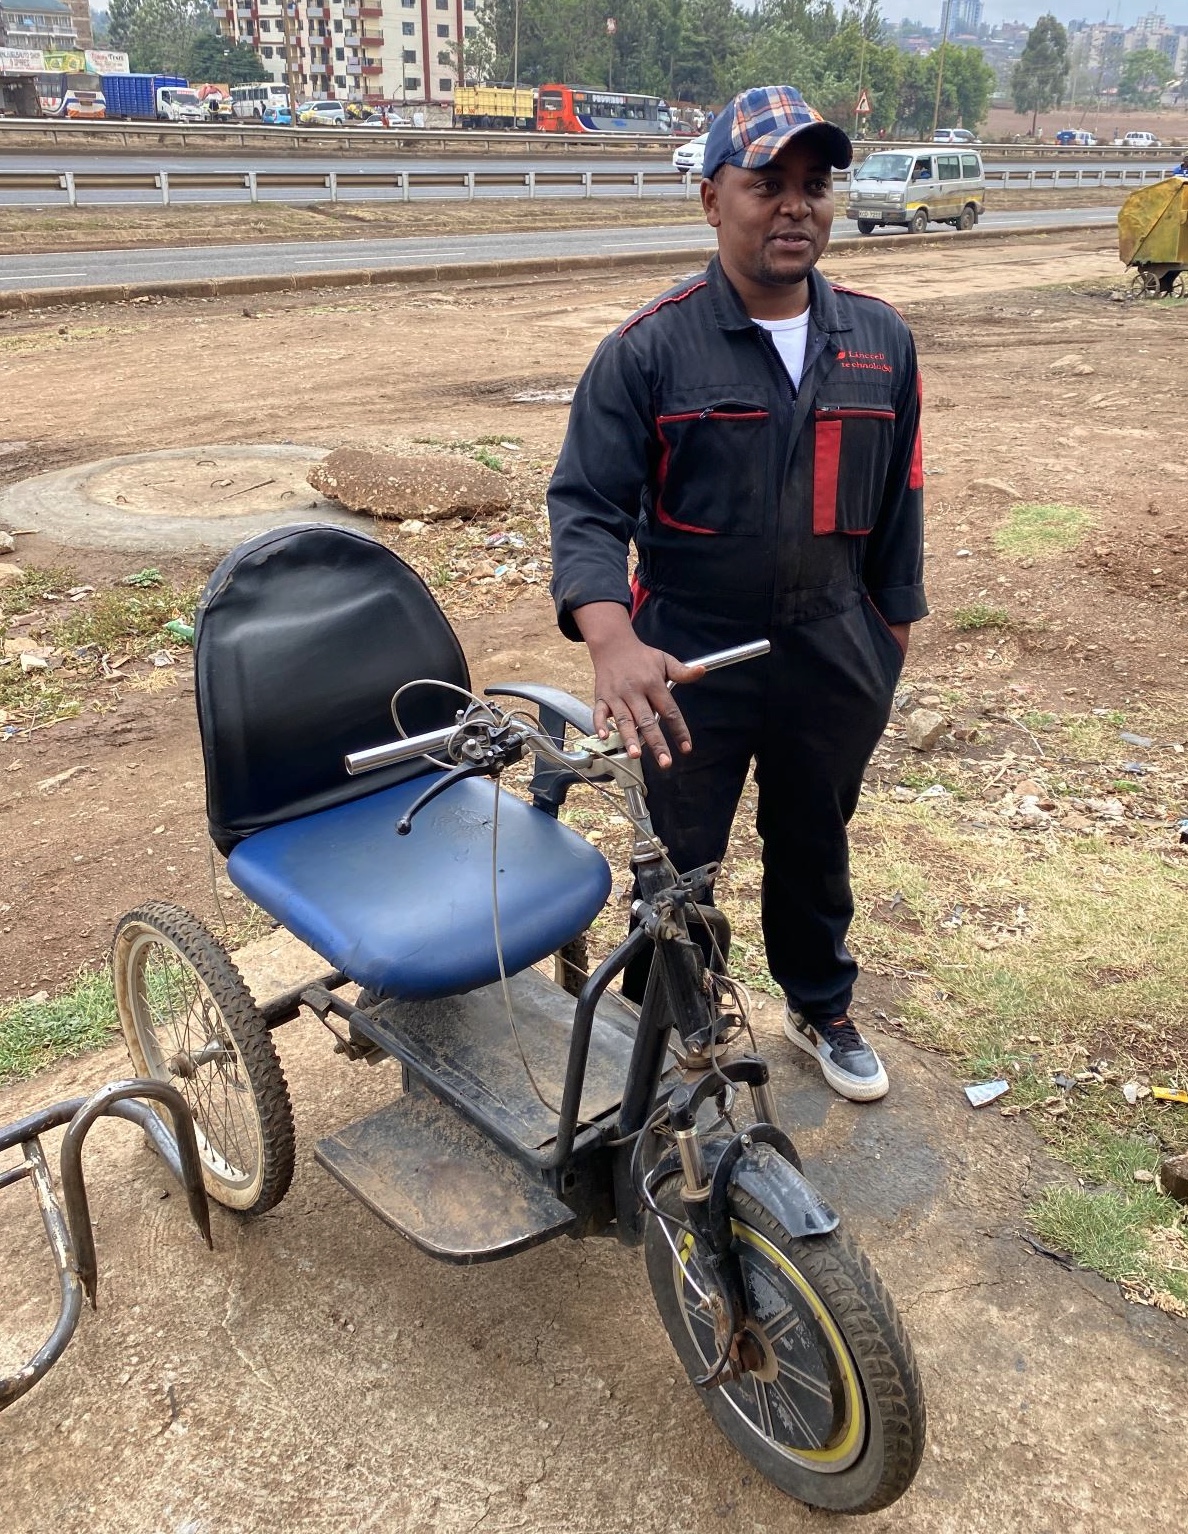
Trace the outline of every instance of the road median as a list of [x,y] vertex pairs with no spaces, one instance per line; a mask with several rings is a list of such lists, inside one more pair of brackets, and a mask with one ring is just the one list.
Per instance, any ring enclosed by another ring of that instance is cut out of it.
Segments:
[[[700,265],[713,253],[714,245],[708,238],[703,246],[667,247],[639,251],[400,266],[384,266],[289,273],[140,281],[132,283],[48,287],[0,291],[0,314],[92,305],[308,291],[331,288],[499,282],[530,277],[642,269],[679,265],[683,270]],[[911,238],[912,249],[936,249],[969,242],[984,243],[1078,235],[1114,225],[1105,209],[1100,223],[1076,223],[1010,229],[977,229],[969,232],[941,231]],[[905,251],[905,240],[892,237],[847,237],[832,242],[830,252],[872,255]]]

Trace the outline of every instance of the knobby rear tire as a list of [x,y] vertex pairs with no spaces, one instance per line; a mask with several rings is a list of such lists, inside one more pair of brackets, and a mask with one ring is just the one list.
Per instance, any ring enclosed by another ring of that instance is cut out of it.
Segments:
[[[194,1117],[207,1192],[219,1203],[246,1215],[262,1214],[280,1202],[291,1184],[295,1157],[294,1120],[286,1081],[270,1034],[235,964],[205,926],[183,907],[152,901],[125,915],[118,924],[112,949],[112,968],[120,1022],[135,1072],[173,1085],[183,1093]],[[217,1056],[185,1075],[167,1062],[214,1047]]]
[[[765,1242],[816,1296],[841,1336],[861,1391],[865,1439],[841,1469],[816,1468],[767,1439],[731,1402],[726,1392],[738,1385],[698,1390],[715,1424],[750,1463],[783,1492],[809,1505],[837,1512],[866,1513],[888,1506],[905,1493],[919,1469],[926,1437],[926,1407],[912,1347],[891,1299],[868,1257],[841,1231],[809,1238],[793,1238],[763,1206],[736,1188],[731,1210],[736,1232],[736,1248]],[[684,1304],[691,1291],[679,1284],[677,1263],[654,1215],[649,1215],[645,1237],[645,1253],[650,1283],[667,1332],[690,1379],[707,1372],[708,1363],[693,1337]],[[683,1219],[678,1176],[664,1183],[655,1195],[661,1208]]]

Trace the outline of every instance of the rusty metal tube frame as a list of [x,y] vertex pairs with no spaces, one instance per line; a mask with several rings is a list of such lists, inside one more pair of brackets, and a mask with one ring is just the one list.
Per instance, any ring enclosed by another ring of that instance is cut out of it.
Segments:
[[[138,1125],[185,1189],[189,1210],[208,1247],[212,1246],[209,1212],[192,1116],[184,1098],[169,1084],[142,1078],[112,1082],[90,1096],[67,1099],[0,1129],[0,1152],[18,1147],[23,1161],[0,1176],[0,1189],[27,1178],[31,1181],[59,1278],[61,1295],[59,1313],[48,1340],[22,1367],[0,1379],[0,1412],[30,1390],[56,1362],[71,1339],[79,1321],[84,1293],[95,1306],[97,1283],[95,1243],[81,1159],[86,1136],[98,1117],[118,1117]],[[61,1151],[61,1175],[65,1208],[62,1212],[39,1136],[68,1124]],[[161,1103],[172,1119],[173,1136],[145,1099]]]

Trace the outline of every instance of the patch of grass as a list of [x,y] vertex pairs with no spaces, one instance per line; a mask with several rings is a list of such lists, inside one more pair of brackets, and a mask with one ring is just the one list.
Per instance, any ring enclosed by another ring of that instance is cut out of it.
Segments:
[[1157,1298],[1170,1296],[1176,1304],[1161,1306],[1188,1316],[1188,1245],[1179,1226],[1179,1206],[1149,1186],[1125,1195],[1111,1189],[1094,1192],[1069,1188],[1048,1188],[1031,1208],[1031,1217],[1041,1239],[1072,1256],[1081,1266],[1095,1270],[1110,1279],[1143,1286]]
[[1016,559],[1042,557],[1074,548],[1093,523],[1090,511],[1078,507],[1056,504],[1018,503],[1011,507],[1007,521],[993,532],[992,539],[998,552]]
[[962,784],[953,773],[946,774],[944,770],[925,758],[905,760],[898,774],[897,780],[900,785],[920,791],[939,785],[949,793],[958,794],[962,791]]
[[28,1076],[63,1057],[78,1055],[106,1043],[117,1024],[114,991],[109,970],[105,968],[82,971],[69,991],[38,1004],[25,998],[0,1007],[0,1083]]
[[487,447],[477,445],[470,455],[474,460],[499,473],[503,473],[505,468],[504,462]]
[[1005,630],[1011,626],[1011,619],[1006,609],[977,602],[955,609],[952,616],[954,625],[960,632],[969,632],[986,629]]
[[55,593],[60,595],[75,585],[75,577],[69,570],[59,567],[51,567],[46,569],[25,569],[19,578],[0,587],[0,615],[7,617],[27,612],[38,605],[48,594]]
[[121,585],[144,589],[158,587],[164,584],[164,579],[155,567],[146,567],[123,578]]
[[145,647],[143,642],[160,638],[165,622],[178,618],[191,622],[200,590],[198,586],[182,589],[164,584],[148,589],[115,588],[101,593],[69,614],[55,630],[53,642],[63,646],[78,647],[94,645],[104,652],[137,652]]

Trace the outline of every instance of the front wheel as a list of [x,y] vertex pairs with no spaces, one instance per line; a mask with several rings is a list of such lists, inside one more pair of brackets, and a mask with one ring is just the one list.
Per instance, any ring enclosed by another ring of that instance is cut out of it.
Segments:
[[926,232],[930,220],[926,209],[920,208],[913,213],[909,225],[910,232],[918,235]]
[[[732,1222],[748,1305],[747,1332],[762,1365],[730,1383],[701,1390],[703,1401],[718,1427],[751,1464],[782,1491],[811,1506],[846,1513],[870,1512],[891,1504],[908,1489],[920,1464],[925,1440],[926,1414],[921,1383],[909,1340],[878,1275],[865,1255],[840,1232],[803,1239],[792,1237],[760,1203],[737,1189],[732,1193]],[[709,1372],[719,1352],[713,1311],[704,1296],[714,1294],[692,1236],[650,1214],[645,1237],[646,1267],[662,1320],[684,1368],[692,1380]],[[685,1215],[676,1175],[656,1190],[657,1205],[676,1219]]]
[[857,219],[857,227],[860,235],[867,236],[873,234],[876,227],[875,220]]

